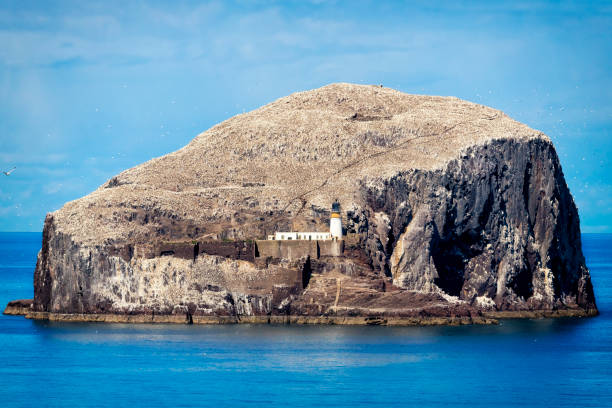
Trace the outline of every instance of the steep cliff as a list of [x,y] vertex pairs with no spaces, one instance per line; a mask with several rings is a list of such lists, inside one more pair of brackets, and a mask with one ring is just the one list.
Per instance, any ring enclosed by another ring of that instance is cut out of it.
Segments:
[[[590,315],[597,313],[590,277],[581,250],[578,214],[550,139],[494,109],[453,98],[409,95],[386,88],[336,83],[316,90],[290,95],[252,112],[231,118],[199,135],[183,149],[122,172],[95,191],[47,216],[34,279],[35,293],[33,309],[40,313],[109,315],[177,316],[190,321],[221,317],[237,320],[259,316],[289,316],[297,322],[357,321],[380,323],[389,319],[447,318],[464,317],[471,321],[485,316]],[[279,230],[328,230],[329,208],[335,198],[341,202],[347,239],[343,257],[266,258],[259,256],[254,241]]]

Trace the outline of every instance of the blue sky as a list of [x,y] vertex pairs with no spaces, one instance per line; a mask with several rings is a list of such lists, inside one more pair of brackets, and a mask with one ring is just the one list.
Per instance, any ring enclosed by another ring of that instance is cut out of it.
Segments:
[[0,168],[18,167],[10,177],[0,177],[0,231],[40,231],[46,213],[90,192],[122,170],[180,148],[205,129],[236,114],[253,109],[292,92],[315,88],[333,82],[381,84],[409,93],[449,95],[499,108],[514,118],[548,134],[555,143],[569,185],[579,207],[583,232],[612,232],[612,2],[485,1],[481,2],[283,1],[192,2],[182,1],[4,1],[0,2]]

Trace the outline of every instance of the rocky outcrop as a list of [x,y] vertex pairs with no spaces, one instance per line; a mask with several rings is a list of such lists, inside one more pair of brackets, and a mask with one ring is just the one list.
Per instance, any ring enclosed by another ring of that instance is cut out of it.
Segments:
[[370,209],[375,215],[376,229],[369,239],[371,248],[378,247],[373,256],[388,260],[382,263],[397,285],[412,290],[426,292],[441,291],[477,306],[499,310],[540,310],[570,307],[595,310],[595,303],[589,277],[581,250],[578,214],[564,179],[558,158],[551,143],[546,140],[534,139],[526,142],[511,140],[494,140],[485,145],[466,149],[460,158],[451,161],[444,170],[435,172],[407,171],[390,179],[367,181],[361,189]]
[[8,315],[27,315],[33,311],[32,307],[33,303],[32,299],[22,299],[18,300],[10,301],[4,310],[3,314]]
[[[66,204],[63,208],[47,216],[34,279],[35,290],[32,317],[85,316],[90,319],[114,320],[102,316],[140,316],[123,320],[209,322],[230,321],[345,322],[362,324],[487,322],[496,316],[523,316],[594,315],[597,311],[590,278],[581,250],[578,214],[550,139],[493,109],[452,98],[409,95],[381,87],[336,84],[315,90],[291,95],[250,113],[235,117],[199,135],[187,147],[119,174],[90,195]],[[254,242],[277,230],[328,230],[329,207],[335,198],[341,202],[347,235],[343,255],[287,259],[260,255]]]

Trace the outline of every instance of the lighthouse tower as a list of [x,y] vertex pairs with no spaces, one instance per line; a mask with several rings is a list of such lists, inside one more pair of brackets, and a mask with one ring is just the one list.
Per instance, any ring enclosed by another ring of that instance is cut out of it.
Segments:
[[330,219],[330,230],[331,238],[334,239],[341,240],[343,235],[342,234],[342,225],[340,209],[340,204],[336,200],[332,205],[332,209]]

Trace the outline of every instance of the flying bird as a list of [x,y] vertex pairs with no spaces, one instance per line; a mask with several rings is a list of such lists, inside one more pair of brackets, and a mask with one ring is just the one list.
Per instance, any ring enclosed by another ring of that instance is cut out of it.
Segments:
[[15,167],[11,168],[10,170],[4,171],[2,173],[7,176],[11,176],[9,175],[17,168]]

